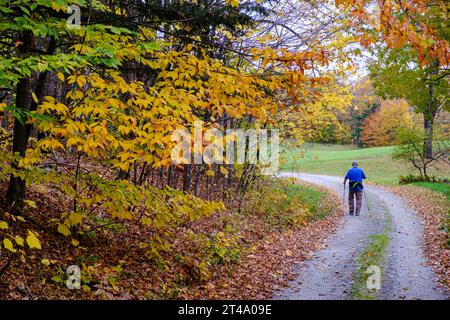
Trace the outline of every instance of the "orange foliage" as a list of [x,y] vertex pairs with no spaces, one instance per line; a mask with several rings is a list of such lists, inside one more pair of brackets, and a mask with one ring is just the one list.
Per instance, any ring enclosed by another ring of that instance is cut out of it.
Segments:
[[366,30],[367,24],[372,25],[377,31],[381,33],[381,40],[387,44],[390,48],[399,48],[405,45],[409,45],[418,52],[418,58],[421,65],[425,65],[430,64],[434,61],[439,61],[439,65],[448,65],[450,61],[450,46],[448,42],[440,36],[437,30],[432,24],[432,17],[441,16],[445,19],[444,13],[447,9],[448,1],[444,0],[416,0],[412,1],[396,0],[378,0],[375,2],[367,0],[335,0],[336,6],[341,6],[349,11],[354,20],[350,24],[360,30],[362,36],[360,41],[363,46],[368,46],[378,40],[374,34]]
[[364,120],[362,134],[362,141],[365,145],[372,146],[385,146],[394,144],[396,130],[399,128],[411,125],[413,121],[408,103],[404,99],[400,100],[393,100],[383,101],[379,110]]

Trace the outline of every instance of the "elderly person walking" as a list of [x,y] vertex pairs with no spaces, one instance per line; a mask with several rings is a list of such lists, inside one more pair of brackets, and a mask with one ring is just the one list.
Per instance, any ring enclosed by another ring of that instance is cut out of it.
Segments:
[[[361,209],[362,205],[363,189],[363,179],[366,179],[365,173],[362,169],[358,167],[358,163],[355,161],[352,162],[352,168],[348,170],[348,171],[344,179],[344,187],[348,179],[349,181],[349,193],[348,197],[349,209],[349,214],[359,216]],[[356,209],[355,206],[355,201],[356,203]]]

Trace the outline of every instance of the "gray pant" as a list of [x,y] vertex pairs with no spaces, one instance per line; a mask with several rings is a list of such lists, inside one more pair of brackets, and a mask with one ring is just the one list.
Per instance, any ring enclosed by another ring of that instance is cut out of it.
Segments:
[[[351,190],[351,188],[350,187],[348,201],[349,206],[349,210],[351,215],[355,213],[357,215],[359,215],[361,210],[362,204],[362,200],[363,192],[362,190],[356,191]],[[356,209],[355,206],[355,201],[356,203]]]

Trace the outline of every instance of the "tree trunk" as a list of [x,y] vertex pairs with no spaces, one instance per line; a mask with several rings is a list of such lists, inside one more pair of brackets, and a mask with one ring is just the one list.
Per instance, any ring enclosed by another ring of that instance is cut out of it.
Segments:
[[424,158],[429,159],[433,158],[432,157],[433,149],[432,145],[433,141],[433,125],[434,121],[433,117],[424,114],[424,127],[425,133],[423,149],[423,154]]
[[436,115],[438,108],[438,101],[435,94],[436,85],[433,81],[433,76],[439,74],[439,61],[435,61],[432,65],[430,72],[430,76],[428,88],[429,101],[423,113],[424,121],[424,126],[425,134],[423,148],[423,156],[427,159],[431,159],[433,155],[433,131],[434,119]]
[[[13,143],[12,150],[13,154],[24,157],[28,145],[28,141],[33,129],[33,124],[26,124],[27,118],[26,112],[37,110],[38,102],[31,99],[31,76],[20,80],[16,88],[16,109],[22,111],[23,117],[20,121],[16,118],[14,122],[13,139]],[[5,197],[8,203],[11,207],[12,214],[21,214],[23,210],[26,187],[26,183],[24,179],[11,175],[8,189]],[[19,38],[22,44],[19,48],[20,55],[26,55],[31,52],[34,44],[34,39],[32,31],[25,31]],[[38,100],[41,101],[45,95],[49,73],[48,71],[44,71],[38,77],[34,91]],[[51,55],[56,50],[57,44],[55,37],[51,37],[48,46],[46,54]],[[11,165],[14,168],[19,170],[17,161],[13,161]]]
[[[5,197],[7,202],[11,207],[11,214],[20,214],[23,212],[26,184],[24,179],[11,175],[9,185]],[[26,115],[21,119],[15,119],[13,133],[13,142],[12,151],[14,155],[25,156],[30,130],[25,123],[26,121]],[[16,88],[16,101],[15,101],[17,110],[22,113],[30,110],[31,104],[30,81],[30,77],[27,77],[20,80]],[[30,53],[33,40],[33,35],[31,31],[25,31],[20,38],[22,44],[19,48],[20,55]],[[18,164],[16,159],[11,165],[13,169],[18,169]]]
[[183,168],[183,191],[189,191],[191,183],[192,175],[191,169],[192,165],[190,164],[185,164]]

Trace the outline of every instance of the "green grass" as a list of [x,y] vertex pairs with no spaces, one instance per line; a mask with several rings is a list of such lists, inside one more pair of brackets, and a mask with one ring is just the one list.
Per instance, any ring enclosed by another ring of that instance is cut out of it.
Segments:
[[[364,169],[369,181],[387,185],[397,184],[399,175],[417,174],[413,168],[406,162],[398,160],[391,160],[391,154],[395,147],[358,148],[354,146],[346,145],[336,145],[308,144],[301,148],[290,148],[286,147],[282,148],[281,155],[282,163],[280,167],[281,171],[295,171],[322,174],[327,175],[344,176],[347,171],[351,166],[351,162],[355,160],[359,162],[359,166]],[[445,178],[450,177],[450,168],[438,169],[440,170],[432,169],[429,174],[441,178]]]
[[297,184],[295,180],[291,179],[268,179],[259,180],[256,186],[247,193],[240,212],[246,215],[256,215],[260,217],[272,227],[278,228],[295,227],[302,224],[307,221],[313,220],[313,221],[325,218],[332,210],[325,200],[327,194],[317,190],[308,186]]
[[291,201],[296,198],[305,205],[312,214],[313,215],[313,219],[317,220],[325,218],[327,214],[320,209],[323,200],[325,196],[325,194],[312,188],[300,185],[294,184],[290,184],[287,188],[287,194],[289,201]]
[[372,266],[378,266],[381,270],[384,263],[384,257],[389,241],[389,237],[387,233],[372,235],[370,241],[370,242],[364,249],[359,258],[358,265],[358,269],[354,277],[354,282],[351,289],[350,298],[357,300],[374,300],[376,297],[376,293],[367,288],[367,281],[370,274],[366,272]]
[[386,255],[386,251],[390,241],[389,234],[392,228],[392,220],[391,216],[387,214],[386,208],[385,207],[384,212],[385,217],[384,226],[380,234],[371,234],[369,243],[365,246],[358,259],[358,268],[353,274],[353,281],[350,294],[350,298],[356,300],[373,300],[377,298],[378,292],[373,290],[370,290],[367,285],[367,280],[371,274],[366,271],[372,266],[380,266],[381,278],[383,277]]
[[436,192],[438,192],[444,194],[450,202],[450,184],[441,182],[414,182],[410,184],[413,185],[422,187],[427,188]]

